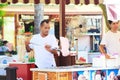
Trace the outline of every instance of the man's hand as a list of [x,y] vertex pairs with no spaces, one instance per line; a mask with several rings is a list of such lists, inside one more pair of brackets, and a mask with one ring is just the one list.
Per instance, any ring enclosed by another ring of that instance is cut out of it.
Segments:
[[100,45],[99,48],[100,52],[105,55],[106,60],[107,59],[110,59],[110,55],[109,57],[108,53],[106,53],[105,49],[105,45]]
[[45,45],[45,49],[53,54],[58,56],[57,51],[56,49],[51,49],[51,46],[49,45]]
[[50,52],[51,52],[51,46],[49,45],[45,45],[45,49]]
[[29,52],[32,50],[29,46],[30,42],[29,41],[25,41],[26,51]]
[[25,45],[29,45],[31,43],[29,41],[25,41]]
[[106,59],[110,59],[110,56],[106,53],[104,54]]

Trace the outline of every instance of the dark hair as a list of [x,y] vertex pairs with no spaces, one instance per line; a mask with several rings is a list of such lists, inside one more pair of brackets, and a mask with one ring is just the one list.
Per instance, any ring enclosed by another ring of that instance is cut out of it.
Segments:
[[4,46],[5,45],[9,42],[5,40],[6,41],[3,41]]
[[48,25],[49,21],[50,20],[46,19],[42,21],[41,20],[40,26],[41,26],[45,23],[47,23]]
[[109,20],[107,21],[109,22],[107,23],[112,24],[113,21]]

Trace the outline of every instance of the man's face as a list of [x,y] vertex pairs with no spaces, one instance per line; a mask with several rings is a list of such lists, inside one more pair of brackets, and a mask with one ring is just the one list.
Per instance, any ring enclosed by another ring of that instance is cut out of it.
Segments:
[[50,27],[49,23],[44,22],[40,29],[41,29],[41,31],[42,35],[47,36],[49,33]]
[[112,22],[110,26],[111,26],[111,29],[118,30],[119,27],[118,22]]

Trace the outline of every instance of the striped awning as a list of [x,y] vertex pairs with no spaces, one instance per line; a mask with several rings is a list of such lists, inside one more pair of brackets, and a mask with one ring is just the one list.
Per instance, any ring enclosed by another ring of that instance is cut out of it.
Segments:
[[[36,4],[41,3],[48,4],[52,3],[55,4],[59,4],[61,2],[58,0],[0,0],[0,3],[10,2],[11,3],[16,3],[21,2],[26,4],[27,3],[35,3]],[[69,3],[78,4],[96,4],[96,5],[104,2],[102,1],[104,0],[65,0],[66,2],[66,4],[71,4]]]

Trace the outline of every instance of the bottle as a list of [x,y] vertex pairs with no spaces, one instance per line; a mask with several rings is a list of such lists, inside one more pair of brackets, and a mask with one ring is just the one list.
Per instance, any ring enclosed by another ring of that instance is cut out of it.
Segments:
[[25,63],[28,63],[28,53],[25,53],[24,60]]

